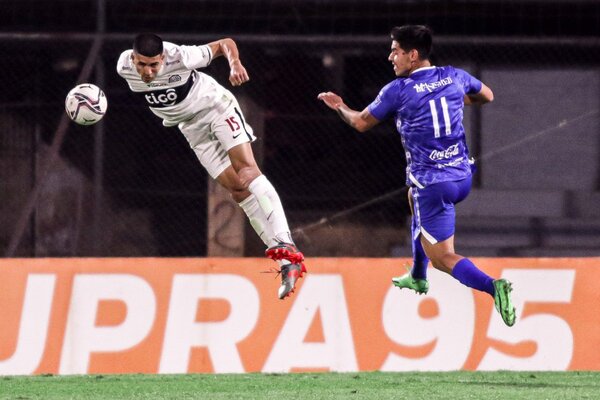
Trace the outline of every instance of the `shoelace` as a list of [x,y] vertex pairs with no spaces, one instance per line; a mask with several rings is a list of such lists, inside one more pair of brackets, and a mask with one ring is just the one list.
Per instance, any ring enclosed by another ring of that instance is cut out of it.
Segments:
[[279,269],[272,267],[271,266],[269,270],[261,271],[259,272],[262,273],[276,273],[275,278],[275,279],[283,272],[281,271],[283,270]]

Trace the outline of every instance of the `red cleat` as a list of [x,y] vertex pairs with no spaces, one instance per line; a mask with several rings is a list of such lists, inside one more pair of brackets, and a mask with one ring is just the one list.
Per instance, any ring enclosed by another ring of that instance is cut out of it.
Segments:
[[265,251],[265,255],[270,258],[276,261],[284,259],[289,261],[294,264],[298,264],[304,261],[304,256],[302,252],[300,252],[294,244],[284,243],[279,243],[279,244],[269,248]]

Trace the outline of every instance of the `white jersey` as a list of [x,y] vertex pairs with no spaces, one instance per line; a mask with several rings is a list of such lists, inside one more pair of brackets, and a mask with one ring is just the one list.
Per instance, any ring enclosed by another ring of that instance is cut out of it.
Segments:
[[173,126],[198,116],[222,112],[228,108],[235,100],[233,94],[226,89],[211,77],[194,69],[209,66],[213,56],[210,47],[206,45],[196,46],[175,45],[169,42],[163,42],[164,52],[164,60],[161,68],[152,82],[145,83],[137,72],[132,60],[132,50],[126,50],[120,55],[117,67],[118,74],[126,80],[131,90],[142,97],[153,113],[163,119],[164,126]]

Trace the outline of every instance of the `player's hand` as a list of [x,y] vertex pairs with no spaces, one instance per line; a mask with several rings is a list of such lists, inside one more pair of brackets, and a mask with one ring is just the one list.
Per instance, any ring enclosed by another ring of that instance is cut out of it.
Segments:
[[318,95],[318,99],[324,102],[327,106],[333,110],[337,110],[340,106],[344,104],[342,98],[338,95],[332,92],[323,92]]
[[230,63],[230,73],[229,80],[232,86],[239,86],[248,81],[249,80],[249,76],[246,70],[242,64],[240,60],[235,60]]

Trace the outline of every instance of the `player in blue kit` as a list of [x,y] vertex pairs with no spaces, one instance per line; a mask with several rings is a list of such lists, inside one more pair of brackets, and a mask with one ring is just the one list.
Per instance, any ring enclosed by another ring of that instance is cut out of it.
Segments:
[[428,293],[429,285],[426,272],[429,259],[435,268],[448,273],[465,285],[490,294],[494,299],[495,305],[506,325],[511,326],[515,323],[515,311],[511,299],[512,284],[504,279],[494,279],[483,272],[469,259],[455,253],[454,246],[455,216],[455,205],[466,198],[471,188],[472,165],[466,144],[464,128],[462,124],[464,105],[489,103],[494,99],[490,88],[466,72],[451,66],[440,67],[432,66],[429,60],[432,44],[432,33],[428,27],[419,25],[407,25],[393,28],[391,32],[392,44],[388,60],[392,63],[395,74],[398,78],[383,87],[375,100],[362,111],[357,111],[348,107],[340,96],[331,92],[320,93],[318,97],[330,108],[336,111],[343,121],[360,132],[365,132],[383,120],[393,117],[401,137],[407,160],[406,183],[409,187],[409,201],[412,213],[411,231],[412,235],[413,263],[412,270],[403,276],[392,278],[393,284],[400,288],[409,288],[420,294]]

